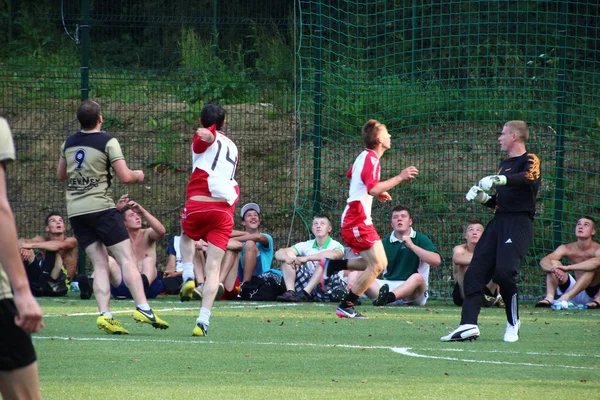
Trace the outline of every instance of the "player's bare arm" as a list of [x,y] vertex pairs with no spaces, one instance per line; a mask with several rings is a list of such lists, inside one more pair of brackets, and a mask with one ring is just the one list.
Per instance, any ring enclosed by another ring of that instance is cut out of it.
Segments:
[[64,181],[66,180],[68,176],[67,175],[66,160],[60,157],[59,162],[57,168],[57,179],[60,181]]
[[114,169],[121,182],[125,183],[142,182],[144,179],[144,172],[140,170],[132,170],[128,167],[126,162],[123,158],[112,163],[112,166]]
[[211,143],[214,142],[215,138],[215,134],[210,130],[206,128],[198,128],[195,133],[201,140],[207,143]]
[[0,162],[0,220],[4,222],[0,224],[0,261],[13,289],[14,301],[19,314],[15,319],[15,323],[20,327],[27,332],[39,332],[43,326],[41,309],[31,292],[26,274],[20,257],[14,218],[8,199],[6,191],[6,184],[4,164]]
[[369,194],[373,196],[378,196],[398,185],[403,182],[408,181],[416,177],[419,172],[417,168],[413,166],[411,166],[401,171],[401,173],[385,181],[380,181],[369,190]]

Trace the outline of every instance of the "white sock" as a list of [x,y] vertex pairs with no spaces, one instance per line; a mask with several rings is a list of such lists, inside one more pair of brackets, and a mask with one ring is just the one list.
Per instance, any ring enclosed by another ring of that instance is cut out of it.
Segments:
[[203,306],[200,310],[200,312],[199,316],[196,321],[198,323],[202,323],[207,326],[209,325],[210,315],[211,317],[211,311],[208,309],[204,307]]
[[151,311],[151,308],[149,304],[147,303],[143,303],[145,304],[138,304],[137,307],[138,308],[144,311]]
[[105,316],[109,318],[113,318],[113,317],[112,313],[107,311],[108,312],[101,312],[100,314],[101,316]]
[[183,263],[182,266],[182,278],[184,283],[188,281],[189,280],[194,280],[194,264],[192,263]]

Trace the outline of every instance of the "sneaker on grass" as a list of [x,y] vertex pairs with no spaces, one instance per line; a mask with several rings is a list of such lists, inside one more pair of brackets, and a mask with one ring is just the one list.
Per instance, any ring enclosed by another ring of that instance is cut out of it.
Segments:
[[515,342],[519,340],[519,336],[520,326],[521,324],[519,319],[514,326],[507,322],[507,324],[503,340],[506,342]]
[[368,317],[361,314],[354,308],[354,304],[347,302],[348,303],[344,306],[339,306],[336,310],[336,315],[340,318],[365,319],[368,319]]
[[477,339],[481,335],[477,325],[471,324],[463,324],[445,336],[441,337],[441,341],[444,342],[465,341],[469,340],[469,341]]

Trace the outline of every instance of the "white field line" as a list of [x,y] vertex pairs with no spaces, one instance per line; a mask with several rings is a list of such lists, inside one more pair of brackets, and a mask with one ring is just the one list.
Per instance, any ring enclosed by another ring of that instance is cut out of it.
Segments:
[[[465,359],[461,358],[419,354],[414,352],[412,348],[406,347],[401,348],[388,346],[366,346],[343,344],[292,343],[262,342],[243,342],[237,341],[221,342],[209,340],[147,339],[139,339],[119,337],[107,337],[103,338],[95,337],[73,337],[51,336],[32,336],[36,340],[90,341],[148,342],[157,343],[209,344],[231,345],[237,344],[272,346],[290,346],[297,347],[338,348],[361,349],[378,349],[389,350],[402,355],[420,358],[426,358],[453,361],[507,365],[515,365],[539,367],[554,367],[574,369],[585,369],[594,370],[598,369],[594,367],[527,363],[503,361]],[[524,353],[509,351],[501,351],[446,349],[425,348],[417,351],[453,351],[475,353],[494,353],[522,354]],[[569,356],[576,357],[600,357],[600,355],[591,355],[527,352],[523,354],[534,355]]]
[[[246,309],[253,308],[251,309],[263,308],[282,307],[278,304],[270,304],[248,303],[241,304],[240,304],[222,307],[218,307],[218,309]],[[80,312],[65,314],[44,314],[43,318],[52,317],[64,317],[87,316],[97,316],[100,314],[96,311],[92,312]],[[192,303],[195,305],[186,307],[155,308],[154,311],[160,312],[165,311],[198,311],[199,307],[196,303]],[[133,313],[134,309],[122,310],[111,311],[112,314],[122,314]],[[287,306],[295,306],[300,304],[291,303],[287,303]],[[172,302],[177,304],[181,304],[181,302]]]
[[500,361],[488,360],[482,360],[464,359],[455,357],[451,357],[428,355],[419,354],[411,351],[410,352],[411,348],[391,348],[391,350],[399,354],[413,357],[434,359],[465,362],[474,363],[497,364],[502,365],[514,365],[536,367],[566,368],[571,369],[587,369],[591,370],[596,368],[591,367],[577,366],[561,365],[541,364],[517,362]]

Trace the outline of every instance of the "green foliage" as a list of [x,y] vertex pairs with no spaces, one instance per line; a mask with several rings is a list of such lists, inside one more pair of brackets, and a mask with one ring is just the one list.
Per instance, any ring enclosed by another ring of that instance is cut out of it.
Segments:
[[187,84],[185,91],[189,103],[199,102],[203,104],[215,102],[224,104],[240,102],[246,100],[252,86],[247,69],[244,65],[242,52],[240,47],[221,52],[217,55],[211,43],[207,40],[202,38],[191,28],[182,28],[181,39],[179,45],[181,53],[181,60],[180,64],[185,70],[188,75]]
[[155,134],[154,141],[156,150],[154,153],[156,158],[146,163],[146,165],[150,167],[159,166],[169,168],[175,168],[179,165],[175,160],[175,146],[177,142],[175,139],[179,134],[173,130],[173,120],[167,117],[159,119],[155,119],[149,116],[148,121],[149,132],[153,132]]

